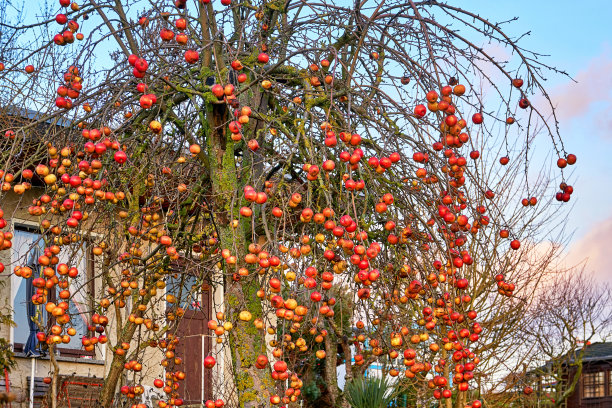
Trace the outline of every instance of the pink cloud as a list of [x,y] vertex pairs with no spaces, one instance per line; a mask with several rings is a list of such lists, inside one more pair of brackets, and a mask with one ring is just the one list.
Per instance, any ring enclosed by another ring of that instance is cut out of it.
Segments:
[[[498,63],[504,64],[512,60],[512,56],[506,48],[498,44],[488,44],[482,49],[488,56],[492,58]],[[494,66],[491,62],[487,61],[484,62],[478,61],[477,64],[488,77],[495,83],[496,83],[503,78],[505,81],[505,75],[502,74],[497,67]]]
[[[574,76],[576,82],[569,80],[565,83],[557,86],[551,90],[549,94],[554,105],[557,109],[557,114],[560,119],[565,120],[571,120],[582,116],[592,109],[594,104],[600,105],[596,111],[608,110],[612,108],[612,54],[610,47],[606,46],[601,54],[589,61],[588,65]],[[602,118],[601,122],[608,122]]]
[[584,264],[586,271],[593,273],[597,280],[612,282],[612,269],[610,265],[612,246],[612,215],[602,222],[596,225],[585,235],[579,240],[570,246],[566,256],[564,262],[568,267],[576,265],[580,266]]

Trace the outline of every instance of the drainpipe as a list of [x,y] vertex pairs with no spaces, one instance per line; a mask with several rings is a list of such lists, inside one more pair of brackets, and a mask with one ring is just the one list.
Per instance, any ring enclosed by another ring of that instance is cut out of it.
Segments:
[[30,379],[29,408],[33,408],[34,406],[34,400],[33,402],[34,396],[34,390],[35,372],[36,358],[33,357],[31,360],[31,374]]

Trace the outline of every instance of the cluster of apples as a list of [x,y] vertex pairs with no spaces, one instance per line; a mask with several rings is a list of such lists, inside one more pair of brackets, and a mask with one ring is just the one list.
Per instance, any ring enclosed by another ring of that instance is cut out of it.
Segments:
[[570,185],[568,185],[564,182],[560,184],[560,190],[562,191],[557,192],[555,196],[555,199],[560,202],[567,202],[570,200],[571,196],[574,191],[574,188]]
[[[141,385],[123,385],[120,389],[120,393],[130,399],[133,399],[143,394],[144,392],[144,387]],[[138,404],[133,407],[134,408],[142,408],[146,407],[146,404]]]
[[225,402],[221,399],[218,399],[214,401],[210,400],[205,401],[204,406],[206,408],[221,408],[225,406]]
[[[217,343],[221,343],[223,341],[222,336],[229,332],[234,328],[233,323],[228,320],[225,320],[225,314],[221,312],[217,312],[216,316],[217,320],[210,319],[207,324],[208,329],[214,332],[217,337],[216,340]],[[241,316],[241,320],[245,321],[249,321],[251,319],[251,315],[248,311],[244,311],[245,313]],[[204,360],[208,359],[207,361],[211,364],[208,368],[212,368],[215,363],[214,357],[209,356]],[[206,367],[206,360],[205,365]]]
[[[12,242],[13,234],[8,231],[0,231],[0,251],[6,250],[12,248]],[[6,220],[4,218],[4,211],[0,208],[0,229],[6,228],[7,224]],[[0,261],[0,273],[4,272],[6,266]]]
[[269,400],[272,405],[277,405],[281,403],[285,404],[289,404],[296,401],[301,394],[301,387],[303,386],[303,382],[298,377],[295,373],[289,374],[286,362],[280,360],[275,362],[273,366],[272,377],[277,380],[285,381],[290,379],[289,386],[285,389],[284,396],[280,396],[276,394],[271,395]]
[[[176,35],[171,29],[165,28],[161,29],[160,34],[161,39],[165,42],[169,42],[175,40],[177,44],[182,45],[186,45],[189,39],[187,35],[184,31],[187,27],[187,20],[183,18],[178,18],[174,23],[175,27],[181,31]],[[185,51],[184,56],[185,61],[190,64],[194,64],[198,62],[199,58],[199,52],[190,49]]]
[[162,390],[167,396],[167,401],[161,400],[158,403],[158,407],[163,408],[174,406],[182,406],[184,402],[179,396],[178,391],[181,386],[180,382],[185,380],[186,376],[185,372],[178,368],[183,362],[181,358],[175,355],[175,351],[177,346],[180,341],[179,337],[173,334],[169,333],[166,337],[158,341],[150,340],[150,347],[158,347],[164,351],[164,360],[162,360],[162,366],[165,367],[165,380],[158,378],[153,381],[153,385],[157,388]]
[[[37,332],[37,341],[52,344],[69,343],[77,333],[75,328],[70,326],[72,316],[68,313],[70,295],[70,281],[78,277],[79,271],[75,268],[59,262],[58,256],[61,250],[61,245],[73,243],[73,237],[67,235],[66,239],[44,248],[43,253],[37,260],[41,272],[34,271],[28,266],[14,266],[14,275],[26,279],[32,278],[32,284],[36,289],[30,301],[35,305],[44,305],[46,312],[54,317],[55,323],[49,328],[48,332]],[[57,291],[58,303],[48,300],[50,291]],[[102,344],[107,340],[105,336],[101,340]]]
[[[460,291],[469,286],[468,280],[457,276],[464,265],[471,265],[473,261],[468,251],[459,248],[469,242],[463,231],[476,234],[480,227],[489,223],[485,206],[478,206],[479,217],[470,223],[468,217],[458,213],[467,207],[465,196],[456,190],[465,183],[464,171],[468,161],[454,151],[470,140],[464,131],[467,123],[455,116],[455,109],[450,99],[452,93],[460,97],[466,90],[462,85],[442,89],[442,100],[438,101],[438,94],[432,91],[427,95],[429,110],[447,113],[440,125],[447,137],[433,145],[434,151],[443,151],[447,163],[444,170],[451,178],[452,191],[442,193],[437,211],[430,221],[430,225],[438,224],[446,238],[453,243],[450,252],[450,267],[444,269],[442,262],[436,261],[435,267],[440,272],[434,278],[430,277],[427,285],[435,286],[448,280]],[[313,221],[321,224],[337,238],[336,244],[349,258],[350,264],[356,268],[355,281],[363,285],[357,292],[359,299],[368,299],[371,292],[370,286],[379,278],[381,272],[371,266],[381,249],[379,244],[372,242],[368,246],[354,242],[368,240],[368,235],[359,229],[357,223],[347,214],[340,215],[340,226],[322,216],[318,216],[306,207],[301,213],[300,220],[305,223]],[[441,341],[453,351],[453,361],[458,365],[467,365],[470,369],[467,375],[454,379],[460,390],[467,390],[469,380],[474,376],[470,373],[478,362],[477,358],[463,343],[477,341],[481,328],[475,321],[470,328],[465,327],[449,331],[448,338]],[[364,152],[359,147],[361,140],[358,134],[342,132],[340,138],[350,149],[341,153],[340,158],[350,170],[358,170]],[[465,319],[460,311],[451,310],[440,314],[427,313],[422,322],[431,332],[436,326],[436,319],[449,326],[463,323]],[[380,175],[402,158],[394,152],[388,157],[371,157],[367,164]],[[404,352],[407,362],[406,375],[413,376],[420,372],[427,372],[432,368],[430,364],[413,362],[410,356],[415,353],[408,349]],[[391,233],[396,227],[395,221],[388,219],[384,224],[389,234],[388,243],[393,244],[403,244],[412,233],[408,226],[403,229],[400,238]],[[282,316],[286,319],[287,311],[293,310],[283,298],[277,294],[270,297],[271,305],[278,310],[284,309]],[[340,266],[342,257],[329,247],[323,254],[324,258],[341,271],[348,265]],[[376,206],[377,213],[384,217],[389,205],[394,204],[393,194],[384,194]],[[324,123],[321,128],[325,133],[325,144],[329,147],[337,146],[337,137],[330,124]],[[425,287],[415,279],[406,291],[404,303],[410,298],[416,299]],[[361,190],[366,186],[344,175],[344,184],[349,193]],[[434,386],[439,390],[433,394],[439,398],[450,398],[453,392],[438,380]],[[391,336],[390,343],[400,348],[410,331],[406,329]],[[435,175],[429,176],[423,167],[417,171],[417,178],[426,184],[436,181]],[[370,339],[371,352],[375,355],[381,355],[385,352],[377,339]],[[427,332],[408,336],[412,345],[428,340],[429,336]],[[311,181],[317,178],[318,173],[314,163],[303,166]],[[318,283],[313,277],[309,276],[302,281],[307,288],[315,289]],[[413,157],[417,162],[427,164],[429,154],[418,152]],[[328,304],[318,310],[322,316],[330,317],[334,314]],[[276,279],[270,279],[270,292],[278,292],[281,283]],[[475,124],[482,123],[482,115],[478,114],[471,119]],[[364,364],[363,356],[355,357],[356,364]],[[494,198],[493,192],[487,191],[486,198]],[[367,337],[361,333],[357,339],[365,341]],[[470,301],[468,296],[464,296],[459,303]],[[424,116],[423,109],[417,109],[418,116]],[[316,292],[312,292],[313,300],[317,301]],[[438,299],[445,306],[448,300]],[[392,350],[391,357],[400,355]],[[476,318],[475,313],[469,313],[470,318]],[[295,200],[293,208],[302,200]],[[437,343],[431,343],[432,348],[436,349]],[[272,403],[281,403],[276,397]],[[292,320],[296,314],[288,313]],[[323,234],[319,242],[325,242]]]
[[[175,0],[174,3],[175,7],[176,7],[181,10],[186,8],[187,4],[187,0]],[[221,4],[225,6],[227,6],[231,5],[231,0],[221,0]],[[199,4],[200,3],[205,5],[211,3],[212,0],[199,0]]]
[[133,68],[132,74],[139,79],[144,78],[147,71],[149,67],[149,64],[147,60],[134,54],[130,54],[128,58],[128,62]]
[[[38,341],[50,344],[69,343],[78,332],[71,325],[72,317],[69,312],[69,301],[71,297],[70,282],[78,277],[79,273],[78,269],[67,264],[59,262],[59,255],[64,247],[81,243],[81,235],[71,232],[89,217],[87,209],[94,205],[96,201],[120,202],[126,196],[121,192],[106,191],[107,181],[98,175],[103,166],[102,159],[109,149],[120,153],[119,144],[109,139],[110,129],[104,127],[100,129],[83,129],[83,136],[88,142],[84,143],[82,151],[72,146],[59,149],[52,145],[48,145],[48,160],[46,164],[40,163],[34,169],[26,168],[21,171],[21,181],[17,183],[14,175],[1,171],[4,181],[3,188],[6,192],[11,186],[16,194],[22,194],[31,188],[30,180],[37,177],[54,192],[50,195],[45,193],[33,200],[27,211],[33,216],[62,215],[66,216],[66,226],[52,225],[48,218],[43,219],[40,224],[42,230],[50,239],[38,260],[38,267],[34,272],[31,267],[17,265],[14,270],[14,274],[25,279],[33,278],[33,285],[36,289],[31,301],[36,305],[44,305],[46,312],[54,316],[55,322],[48,331],[37,333]],[[81,340],[85,350],[93,351],[96,344],[104,344],[109,340],[104,333],[108,320],[106,316],[94,313],[88,329],[89,334],[83,336]],[[66,82],[74,84],[79,82],[77,68],[71,67],[65,75]],[[11,233],[2,233],[0,237],[3,247],[10,244]],[[92,251],[94,255],[102,255],[105,246],[102,242],[101,246],[94,246]],[[109,299],[103,299],[99,304],[103,309],[111,305]],[[52,301],[48,299],[50,291],[57,291],[57,300]],[[6,222],[0,218],[0,225],[6,226]],[[119,349],[125,352],[125,343]]]
[[72,100],[77,99],[83,86],[82,83],[82,79],[79,75],[79,69],[75,66],[70,66],[63,76],[65,84],[58,87],[57,92],[58,96],[55,101],[56,107],[64,109],[68,109],[72,108],[73,104]]
[[13,192],[19,195],[23,194],[26,191],[31,189],[32,185],[28,180],[30,180],[33,174],[31,170],[27,170],[25,175],[22,174],[22,179],[20,183],[16,183],[15,175],[13,173],[0,169],[0,179],[3,179],[0,189],[5,192],[13,190]]
[[[122,163],[127,158],[117,142],[112,142],[108,137],[97,143],[88,142],[84,144],[84,149],[78,153],[69,147],[65,147],[60,150],[52,146],[49,147],[49,165],[41,164],[37,165],[35,169],[36,175],[44,181],[47,186],[57,189],[56,199],[44,193],[39,199],[35,200],[28,210],[31,215],[41,215],[49,211],[53,213],[66,213],[70,215],[65,224],[71,228],[75,228],[88,218],[88,212],[83,210],[88,206],[92,206],[97,200],[117,203],[125,198],[125,194],[121,191],[113,192],[104,190],[108,185],[107,180],[103,178],[99,179],[95,177],[103,167],[102,158],[109,150],[115,150],[115,162]],[[30,169],[25,169],[22,173],[23,179],[30,179],[35,175]],[[85,137],[99,137],[91,134],[102,134],[96,129],[89,131],[84,130]],[[70,159],[74,157],[82,159],[76,164]],[[74,172],[71,176],[70,172]]]
[[[267,202],[268,195],[264,192],[256,192],[252,186],[248,185],[244,187],[244,197],[247,202],[249,202],[261,205]],[[252,207],[244,206],[240,208],[239,212],[242,217],[246,217],[248,218],[252,216],[253,212]]]
[[[455,83],[442,87],[440,94],[432,90],[426,94],[427,108],[423,105],[418,105],[414,112],[417,117],[424,117],[428,110],[432,112],[440,112],[444,114],[439,126],[442,131],[442,140],[433,143],[432,148],[436,151],[442,151],[447,160],[441,170],[451,178],[449,184],[457,195],[456,190],[464,185],[466,181],[464,174],[468,163],[465,157],[457,155],[457,150],[470,140],[466,128],[467,124],[465,120],[457,118],[456,111],[453,101],[453,96],[462,96],[465,92],[465,86]],[[458,196],[454,197],[444,191],[449,203],[459,200],[461,206],[447,207],[441,207],[438,215],[447,224],[457,225],[463,230],[473,234],[477,233],[480,227],[489,224],[489,219],[485,214],[486,206],[478,206],[478,212],[482,215],[470,224],[466,216],[458,214],[460,210],[465,209],[465,197]],[[436,176],[429,176],[426,167],[421,167],[416,172],[416,176],[426,182],[438,181]],[[415,152],[413,158],[417,163],[427,164],[429,160],[428,153]],[[475,113],[472,118],[472,122],[477,125],[483,123],[483,117],[481,113]],[[534,206],[537,202],[537,197],[522,200],[523,205]],[[517,250],[520,246],[519,240],[513,240],[510,245],[512,250]],[[470,158],[476,160],[481,156],[479,151],[470,151]],[[489,200],[495,197],[494,191],[486,190],[484,196]],[[463,262],[462,257],[454,257],[453,261],[459,268]],[[509,161],[509,157],[502,157],[499,162],[505,166]],[[430,219],[429,224],[434,226],[435,220]]]
[[495,276],[495,280],[497,284],[498,290],[499,293],[506,296],[511,297],[513,296],[513,293],[515,289],[515,285],[512,283],[506,282],[503,274],[499,274]]
[[[74,20],[68,20],[67,14],[59,13],[55,16],[55,20],[59,25],[64,27],[64,31],[55,35],[53,38],[53,40],[56,45],[63,46],[73,43],[75,39],[79,40],[83,40],[85,36],[81,33],[74,34],[79,30],[79,24]],[[79,11],[80,7],[76,2],[70,4],[69,1],[67,5],[65,1],[60,1],[60,5],[67,8],[69,4],[71,9],[74,12]]]

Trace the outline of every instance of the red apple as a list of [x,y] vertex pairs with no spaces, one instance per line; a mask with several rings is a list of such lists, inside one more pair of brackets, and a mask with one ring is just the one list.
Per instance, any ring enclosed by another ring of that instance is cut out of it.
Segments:
[[266,63],[269,61],[269,57],[268,54],[261,52],[258,56],[258,62],[261,63],[265,64]]
[[187,50],[184,55],[185,61],[188,63],[192,64],[196,63],[199,59],[199,54],[197,51],[191,50]]
[[220,84],[215,84],[211,87],[211,91],[218,99],[222,99],[224,96],[224,87]]
[[284,361],[280,360],[278,361],[276,361],[273,366],[274,370],[281,373],[287,371],[287,365]]
[[416,106],[414,110],[414,114],[419,117],[423,117],[426,115],[427,111],[426,107],[424,105],[420,104]]
[[207,356],[204,360],[204,367],[209,368],[211,368],[215,366],[216,362],[215,358],[211,356]]

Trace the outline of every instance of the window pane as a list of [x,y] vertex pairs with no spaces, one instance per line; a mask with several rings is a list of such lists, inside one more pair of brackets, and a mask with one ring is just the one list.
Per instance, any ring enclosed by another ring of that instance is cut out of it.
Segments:
[[[199,309],[202,307],[201,302],[201,289],[200,285],[197,285],[197,278],[193,275],[183,273],[181,274],[177,273],[175,274],[171,274],[167,282],[167,292],[177,297],[176,305],[186,309]],[[178,298],[180,294],[180,299]]]
[[[27,305],[31,300],[26,292],[28,280],[14,275],[11,276],[13,317],[16,325],[13,331],[13,343],[25,344],[30,333],[29,324],[29,319],[27,313]],[[15,229],[14,234],[11,256],[11,267],[20,266],[28,266],[32,261],[37,263],[37,259],[33,259],[35,245],[39,247],[42,253],[43,244],[38,234],[23,230]],[[42,323],[46,325],[46,313],[43,308],[39,306],[37,312],[42,314]],[[37,276],[36,268],[32,268],[34,277]]]
[[82,349],[81,338],[87,334],[89,315],[91,302],[89,290],[91,286],[90,283],[91,275],[89,272],[89,264],[87,242],[82,242],[78,245],[63,248],[59,257],[60,263],[64,263],[70,267],[76,267],[79,272],[77,277],[70,279],[69,290],[71,294],[68,311],[71,318],[69,325],[75,328],[77,334],[71,337],[70,343],[60,345],[64,348],[77,349]]
[[583,375],[583,390],[584,398],[590,398],[603,397],[605,394],[605,372],[601,372],[593,373],[588,373]]
[[18,286],[13,303],[13,320],[15,321],[16,325],[14,329],[14,335],[13,339],[14,343],[18,343],[25,344],[29,335],[29,327],[27,313],[27,307],[26,290],[27,280],[19,277]]

